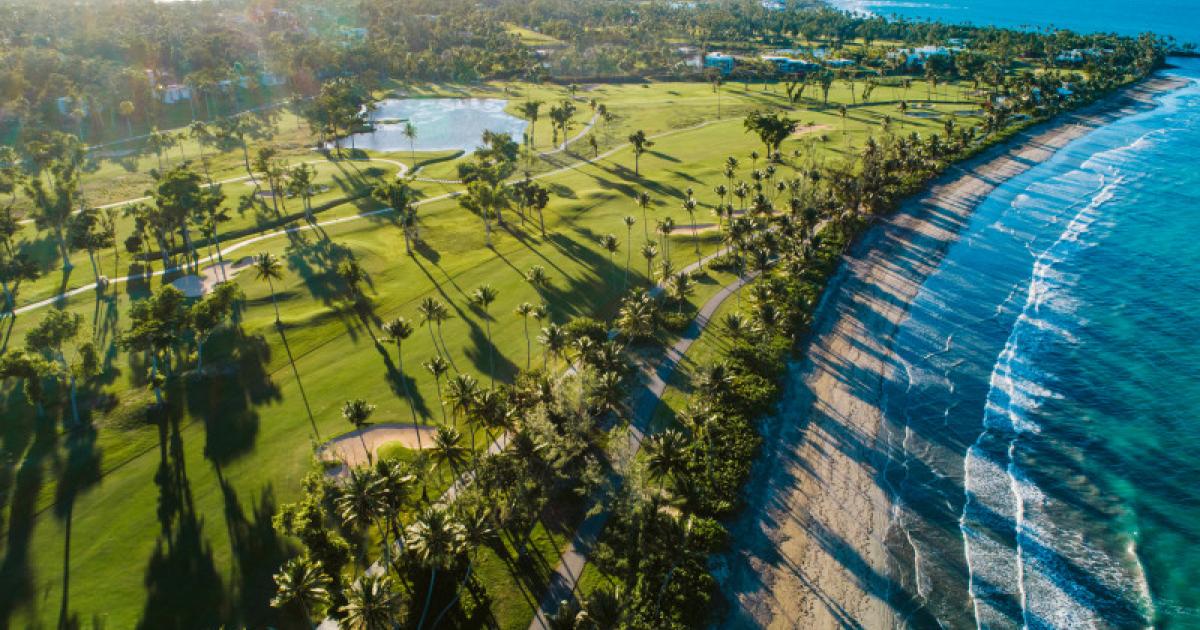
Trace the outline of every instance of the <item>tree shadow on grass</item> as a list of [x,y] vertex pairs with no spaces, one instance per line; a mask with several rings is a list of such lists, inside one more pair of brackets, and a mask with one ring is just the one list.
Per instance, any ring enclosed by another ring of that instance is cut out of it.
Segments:
[[149,410],[159,429],[160,463],[154,479],[160,490],[157,512],[161,528],[161,535],[146,567],[145,580],[147,596],[138,627],[146,629],[220,627],[229,620],[229,601],[214,561],[212,550],[203,533],[204,523],[195,512],[186,468],[178,409],[171,404]]
[[[20,389],[10,392],[6,407],[6,420],[2,429],[6,452],[24,454],[5,463],[0,495],[5,499],[8,507],[8,520],[5,524],[4,556],[0,564],[0,626],[6,626],[17,609],[28,603],[33,594],[33,576],[28,557],[38,510],[37,501],[43,484],[46,463],[55,461],[58,438],[55,420],[60,414],[49,408],[43,414],[37,414],[24,400]],[[28,424],[21,425],[17,418],[29,418]]]
[[74,504],[77,497],[81,492],[99,482],[101,474],[100,466],[101,455],[96,446],[96,430],[88,423],[68,434],[66,445],[66,459],[60,459],[57,474],[56,500],[54,508],[55,516],[62,521],[64,529],[62,582],[59,616],[59,628],[79,627],[78,617],[70,612],[70,599],[71,539]]

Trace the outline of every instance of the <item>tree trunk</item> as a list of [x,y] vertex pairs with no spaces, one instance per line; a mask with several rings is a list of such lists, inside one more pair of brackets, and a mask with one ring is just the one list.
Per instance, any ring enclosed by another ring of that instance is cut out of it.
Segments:
[[417,630],[422,630],[431,600],[436,579],[437,569],[436,567],[432,567],[432,572],[423,610],[417,626]]

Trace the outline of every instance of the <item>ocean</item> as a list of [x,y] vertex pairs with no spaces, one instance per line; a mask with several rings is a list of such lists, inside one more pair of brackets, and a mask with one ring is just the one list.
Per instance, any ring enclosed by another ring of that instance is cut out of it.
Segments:
[[1154,109],[1117,120],[1072,142],[1051,159],[1000,185],[979,207],[920,292],[894,338],[900,376],[884,384],[885,439],[891,461],[883,475],[896,503],[888,545],[894,560],[893,577],[917,597],[908,603],[909,622],[935,617],[943,627],[1018,628],[1200,628],[1200,286],[1200,98],[1200,62],[1190,59],[1171,72],[1193,80],[1188,86],[1162,96]]
[[911,19],[930,19],[951,23],[967,23],[1014,28],[1041,28],[1051,26],[1070,29],[1080,32],[1113,32],[1125,35],[1135,35],[1148,31],[1173,36],[1182,43],[1191,42],[1200,45],[1200,2],[1193,0],[1064,0],[829,0],[829,4],[842,9],[890,17],[899,16]]

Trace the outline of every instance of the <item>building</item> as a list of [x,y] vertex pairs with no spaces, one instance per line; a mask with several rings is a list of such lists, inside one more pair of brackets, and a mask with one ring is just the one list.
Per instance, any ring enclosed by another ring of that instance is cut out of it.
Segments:
[[901,49],[888,53],[888,57],[892,59],[898,58],[903,60],[906,65],[911,66],[923,66],[927,58],[936,57],[949,57],[953,55],[954,51],[953,49],[941,46],[924,46],[920,47],[908,49]]
[[703,66],[706,68],[715,68],[723,75],[727,75],[731,73],[735,66],[735,60],[733,56],[719,52],[712,52],[704,55]]
[[840,68],[852,66],[856,63],[853,60],[841,58],[834,58],[832,59],[826,59],[824,63],[829,67]]
[[783,11],[786,7],[786,3],[782,0],[760,0],[760,6],[766,10],[771,11]]
[[159,86],[157,90],[157,94],[160,101],[164,104],[172,104],[192,99],[192,91],[190,87],[182,84],[169,84],[164,86]]
[[774,65],[779,73],[784,74],[803,74],[818,69],[820,65],[804,60],[778,55],[768,55],[761,55],[762,60]]

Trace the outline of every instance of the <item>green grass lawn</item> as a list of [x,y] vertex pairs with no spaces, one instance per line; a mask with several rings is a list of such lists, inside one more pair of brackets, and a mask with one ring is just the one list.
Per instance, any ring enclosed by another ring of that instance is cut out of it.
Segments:
[[[439,418],[436,385],[419,367],[444,340],[455,368],[487,383],[493,359],[498,380],[507,380],[527,362],[523,321],[512,312],[520,302],[546,301],[557,323],[576,315],[611,316],[622,292],[626,251],[633,245],[631,282],[645,283],[641,210],[629,199],[634,192],[648,189],[656,201],[649,218],[674,217],[673,256],[679,267],[694,260],[688,218],[679,203],[688,186],[705,205],[713,202],[726,155],[739,156],[747,173],[750,151],[763,151],[756,137],[744,133],[739,114],[785,101],[782,92],[726,85],[721,94],[722,120],[689,130],[716,117],[717,96],[707,84],[598,85],[579,95],[606,103],[618,116],[609,129],[597,127],[601,148],[619,146],[632,130],[664,134],[641,160],[641,177],[635,177],[629,148],[544,178],[552,193],[545,238],[509,211],[509,228],[494,232],[494,249],[485,248],[482,222],[449,199],[420,206],[421,243],[413,257],[404,255],[402,235],[387,214],[274,237],[235,251],[237,240],[223,244],[233,258],[268,250],[283,259],[286,276],[275,284],[284,326],[276,330],[267,285],[245,272],[235,279],[247,295],[242,338],[228,333],[210,342],[205,362],[230,368],[179,380],[167,422],[147,425],[141,412],[150,400],[142,361],[114,349],[103,385],[105,407],[95,412],[95,436],[71,439],[37,417],[10,385],[0,392],[0,408],[6,420],[0,433],[5,563],[0,568],[0,609],[15,609],[12,626],[57,624],[61,610],[82,623],[102,616],[109,627],[159,626],[174,615],[252,625],[261,618],[274,568],[286,545],[268,526],[276,505],[296,499],[316,442],[348,430],[338,410],[345,399],[359,396],[377,405],[376,422],[409,421],[400,379],[409,378],[415,406],[426,422]],[[850,108],[844,139],[837,110],[794,110],[792,117],[830,127],[827,142],[805,135],[784,143],[785,154],[811,147],[823,159],[836,159],[877,132],[883,115],[900,116],[891,103]],[[83,314],[106,348],[121,328],[130,301],[161,285],[157,277],[148,283],[115,284],[105,295],[88,292],[65,300],[64,308]],[[416,304],[427,295],[449,302],[454,316],[437,336],[422,326],[406,344],[403,365],[390,344],[377,344],[380,322],[399,315],[417,321]],[[534,589],[511,578],[498,557],[480,562],[500,626],[526,625],[533,610],[514,589]],[[369,312],[357,312],[341,299],[332,263],[351,252],[368,272]],[[65,282],[57,271],[21,289],[21,302],[52,293],[55,286],[78,286],[91,271],[85,256]],[[37,311],[0,323],[7,349],[18,347],[41,315]],[[466,295],[485,282],[500,290],[491,312],[491,340],[485,315],[471,306]],[[513,84],[509,92],[549,101],[564,97],[564,88]],[[727,273],[700,283],[691,303],[700,304],[730,278]],[[553,283],[538,292],[523,277],[533,264],[545,267]],[[348,216],[373,206],[366,200],[329,209],[320,219]],[[612,262],[596,241],[608,232],[621,239],[621,250]],[[542,532],[551,566],[567,534]],[[938,131],[942,122],[934,118],[906,121],[905,130]],[[346,162],[321,165],[322,178],[345,177]],[[538,122],[538,145],[549,146],[548,117]],[[560,154],[537,168],[542,173],[574,159]],[[439,184],[420,187],[429,198],[456,187]],[[702,238],[702,253],[719,248],[715,232]],[[631,245],[621,218],[637,217]],[[240,156],[226,154],[227,172],[236,175]],[[831,92],[831,101],[850,101],[841,85]],[[688,357],[698,361],[706,352],[703,338]],[[881,87],[873,100],[899,98]],[[937,103],[939,112],[965,107],[961,104]],[[577,120],[590,118],[590,109],[581,102]],[[706,206],[696,221],[713,222]],[[477,93],[504,92],[491,84]]]

